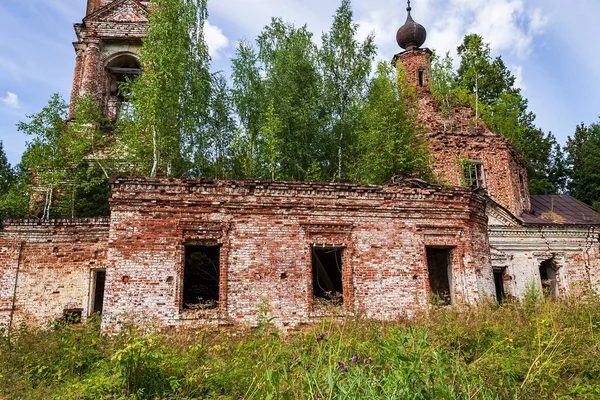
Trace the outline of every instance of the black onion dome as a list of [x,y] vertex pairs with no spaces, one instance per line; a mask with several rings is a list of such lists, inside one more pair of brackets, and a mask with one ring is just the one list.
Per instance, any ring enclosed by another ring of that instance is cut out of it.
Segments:
[[397,31],[396,40],[400,47],[406,50],[411,50],[415,48],[419,48],[422,44],[423,45],[426,39],[426,29],[421,25],[415,22],[412,18],[410,11],[411,11],[410,2],[407,9],[408,13],[407,19],[405,24]]

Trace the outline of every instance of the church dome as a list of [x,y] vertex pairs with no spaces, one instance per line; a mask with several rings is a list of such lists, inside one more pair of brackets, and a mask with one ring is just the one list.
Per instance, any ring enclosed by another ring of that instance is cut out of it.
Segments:
[[421,25],[412,20],[410,2],[409,0],[407,9],[408,15],[405,23],[397,32],[396,39],[399,46],[406,50],[412,50],[423,45],[426,39],[426,29]]

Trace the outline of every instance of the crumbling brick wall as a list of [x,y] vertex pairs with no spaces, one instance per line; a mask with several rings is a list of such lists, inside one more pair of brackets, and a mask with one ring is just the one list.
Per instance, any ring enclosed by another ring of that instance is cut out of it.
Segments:
[[[344,306],[347,312],[361,311],[370,317],[388,319],[408,315],[427,304],[430,297],[425,246],[452,249],[452,267],[453,295],[456,303],[473,302],[485,295],[493,295],[494,287],[486,233],[487,223],[483,199],[466,189],[443,188],[422,183],[401,183],[389,186],[252,181],[238,182],[230,181],[118,178],[112,181],[111,221],[103,321],[105,328],[136,315],[146,320],[153,318],[160,324],[176,326],[212,323],[255,323],[264,304],[279,324],[308,322],[322,314],[313,302],[311,247],[334,247],[343,249],[342,279]],[[219,307],[215,310],[184,310],[182,302],[185,244],[192,243],[213,243],[220,245]]]
[[[417,110],[419,123],[425,130],[430,140],[429,145],[430,153],[434,161],[432,167],[445,183],[456,186],[464,185],[463,173],[460,162],[470,160],[482,162],[485,179],[486,192],[491,198],[517,216],[530,209],[530,203],[525,160],[502,135],[493,132],[480,120],[476,123],[473,111],[469,106],[454,106],[449,112],[449,117],[445,119],[438,102],[432,95],[429,87],[430,75],[430,58],[431,52],[427,49],[417,49],[398,54],[394,59],[397,68],[405,70],[407,83],[417,90]],[[419,71],[423,71],[423,86],[419,80]]]
[[65,309],[80,309],[84,318],[88,314],[90,271],[95,268],[105,268],[109,221],[106,217],[96,219],[54,220],[48,222],[42,222],[38,220],[25,220],[5,221],[4,226],[0,233],[0,325],[7,325],[12,320],[13,325],[23,322],[35,324],[62,317]]

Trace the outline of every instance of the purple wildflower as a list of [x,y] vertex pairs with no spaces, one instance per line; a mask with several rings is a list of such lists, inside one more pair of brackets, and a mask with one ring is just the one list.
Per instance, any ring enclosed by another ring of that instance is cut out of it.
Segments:
[[351,360],[352,363],[355,364],[358,362],[358,354],[355,352]]
[[319,342],[325,339],[326,335],[326,333],[321,333],[321,334],[317,336],[316,341]]
[[364,362],[363,362],[365,365],[370,363],[372,362],[372,358],[368,358],[364,359]]

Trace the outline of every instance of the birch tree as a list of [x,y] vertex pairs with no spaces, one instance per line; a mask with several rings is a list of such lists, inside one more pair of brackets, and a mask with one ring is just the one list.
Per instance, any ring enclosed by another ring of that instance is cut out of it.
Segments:
[[453,67],[453,60],[447,52],[443,59],[436,55],[431,61],[431,74],[430,87],[432,95],[439,101],[442,114],[444,118],[444,132],[453,130],[453,117],[452,119],[453,109],[456,104],[456,90],[455,86],[456,78],[456,73]]
[[367,101],[363,110],[358,130],[358,152],[359,156],[352,172],[353,179],[360,182],[379,184],[387,183],[393,176],[398,175],[418,177],[427,180],[433,180],[434,176],[430,166],[430,158],[425,139],[416,126],[416,117],[407,103],[407,99],[399,93],[399,83],[396,76],[387,63],[382,62],[378,66],[377,71],[370,84]]
[[356,128],[358,110],[365,97],[372,65],[376,52],[373,34],[369,34],[361,44],[356,38],[358,26],[353,20],[353,13],[349,0],[342,0],[341,4],[333,18],[333,23],[330,30],[322,35],[322,47],[319,54],[320,66],[323,77],[323,98],[325,115],[330,118],[327,129],[337,149],[337,160],[331,160],[337,167],[336,175],[339,182],[344,178],[344,153],[350,148]]
[[189,170],[193,152],[204,152],[208,145],[205,126],[210,95],[209,53],[204,40],[204,25],[207,17],[206,0],[152,0],[149,22],[150,27],[140,53],[140,61],[143,73],[128,86],[134,110],[126,121],[121,122],[120,130],[125,147],[124,153],[134,172],[153,177],[159,173],[171,176],[181,176]]

